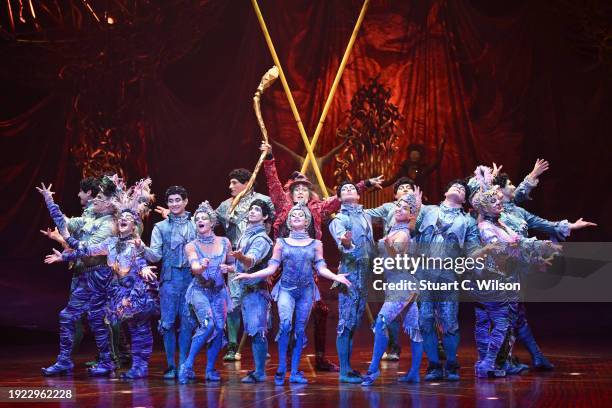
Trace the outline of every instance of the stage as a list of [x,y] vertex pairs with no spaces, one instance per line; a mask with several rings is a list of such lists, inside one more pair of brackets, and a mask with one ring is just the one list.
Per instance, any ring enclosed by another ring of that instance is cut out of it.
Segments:
[[[603,342],[575,338],[558,341],[547,339],[541,342],[547,355],[556,366],[554,372],[528,372],[523,375],[494,380],[474,378],[472,366],[475,356],[471,340],[467,340],[459,352],[461,381],[455,383],[441,382],[401,385],[396,382],[397,372],[403,373],[409,363],[409,352],[405,353],[399,362],[383,362],[382,374],[375,386],[365,388],[359,385],[339,384],[336,374],[315,372],[312,347],[308,346],[307,355],[303,356],[301,367],[311,382],[307,385],[295,385],[275,386],[271,380],[277,363],[275,345],[271,342],[272,358],[267,365],[268,383],[256,385],[240,383],[240,378],[253,367],[250,352],[246,347],[242,362],[216,364],[222,376],[221,384],[203,383],[203,360],[198,359],[196,372],[198,379],[196,383],[184,385],[162,379],[163,354],[157,343],[148,380],[126,382],[118,379],[88,378],[84,364],[95,352],[92,348],[75,356],[75,370],[73,376],[45,378],[40,375],[40,368],[51,363],[56,352],[56,345],[50,343],[42,346],[17,346],[3,349],[0,387],[54,387],[75,389],[78,406],[101,407],[117,406],[147,407],[172,406],[239,407],[308,407],[337,406],[343,408],[366,406],[375,407],[408,406],[441,407],[481,406],[485,407],[528,406],[575,407],[612,407],[612,350]],[[372,351],[362,340],[353,354],[354,367],[364,372]],[[72,402],[56,403],[38,403],[32,404],[22,403],[18,406],[70,406]],[[527,354],[519,346],[518,357],[527,362]],[[421,372],[423,376],[426,363],[424,358]],[[368,332],[364,329],[360,334],[367,337]]]

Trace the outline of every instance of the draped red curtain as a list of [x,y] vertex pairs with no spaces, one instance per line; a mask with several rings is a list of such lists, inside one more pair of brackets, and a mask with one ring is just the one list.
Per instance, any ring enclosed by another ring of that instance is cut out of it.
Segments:
[[[441,1],[400,2],[373,0],[329,113],[317,151],[323,154],[338,144],[335,129],[341,125],[355,90],[376,74],[392,91],[392,101],[405,117],[397,164],[405,158],[408,143],[424,143],[431,161],[443,136],[447,141],[442,163],[424,187],[432,200],[437,201],[449,179],[467,176],[478,163],[500,162],[516,182],[525,175],[537,157],[549,158],[553,168],[543,179],[532,208],[551,218],[586,216],[605,224],[610,218],[606,209],[611,202],[609,188],[604,188],[610,175],[605,136],[610,112],[610,67],[588,64],[572,46],[564,16],[551,13],[547,2],[518,2]],[[260,134],[252,109],[252,97],[261,75],[273,64],[252,9],[244,1],[212,1],[190,5],[206,16],[194,31],[169,42],[157,61],[145,65],[148,49],[139,44],[138,52],[120,66],[136,72],[134,126],[142,143],[129,166],[130,181],[150,174],[159,197],[168,185],[183,184],[191,191],[192,205],[206,198],[215,204],[227,197],[227,173],[234,167],[252,168],[257,158]],[[40,181],[53,182],[57,199],[70,215],[79,212],[76,196],[80,173],[69,150],[75,139],[68,128],[75,96],[82,90],[61,78],[62,55],[29,51],[42,46],[6,40],[2,48],[3,61],[8,61],[0,71],[3,88],[0,97],[1,206],[0,211],[0,237],[4,255],[40,257],[48,246],[37,230],[50,224],[35,188]],[[308,133],[313,132],[361,6],[361,1],[264,1],[259,2]],[[303,155],[302,143],[281,86],[277,84],[265,93],[262,104],[270,136]],[[148,29],[156,35],[153,45],[179,28],[184,14],[168,12],[151,21]],[[277,149],[281,177],[296,169],[292,159]],[[611,234],[605,225],[587,236],[599,240]],[[119,49],[119,36],[104,45],[106,51]],[[118,86],[109,73],[99,78],[112,87]],[[323,168],[324,177],[331,183],[332,167]],[[82,75],[99,75],[99,69],[83,70]],[[265,193],[264,180],[259,180],[260,189]]]

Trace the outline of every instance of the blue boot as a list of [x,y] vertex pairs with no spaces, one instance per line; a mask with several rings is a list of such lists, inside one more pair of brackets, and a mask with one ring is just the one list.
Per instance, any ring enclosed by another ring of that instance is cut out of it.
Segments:
[[517,331],[517,338],[527,349],[532,357],[532,361],[534,369],[542,371],[550,371],[554,369],[554,365],[548,361],[541,351],[530,329],[529,325],[525,322]]
[[196,358],[202,348],[207,342],[213,331],[212,325],[206,322],[201,325],[196,333],[192,338],[189,353],[185,360],[181,365],[178,374],[178,379],[180,384],[185,384],[195,380],[195,374],[193,370],[193,366]]
[[96,365],[88,369],[88,374],[93,377],[109,377],[114,375],[114,371],[115,367],[110,355],[110,352],[106,353],[100,353],[100,362]]
[[442,338],[443,345],[446,356],[445,379],[449,381],[459,381],[460,378],[459,373],[459,367],[456,356],[460,338],[458,333],[445,333]]
[[66,375],[71,374],[73,369],[74,365],[71,361],[62,361],[58,360],[57,362],[50,366],[46,368],[42,368],[42,376],[55,376]]
[[411,352],[412,356],[411,367],[410,371],[403,376],[399,377],[398,382],[413,383],[420,383],[420,374],[419,372],[423,354],[423,343],[412,340],[411,343]]
[[362,386],[371,386],[380,375],[380,371],[378,370],[374,372],[368,371],[366,374],[363,378],[363,380],[361,383]]
[[357,375],[350,367],[350,334],[349,330],[345,328],[343,332],[337,335],[336,344],[340,365],[339,381],[342,383],[347,383],[360,384],[363,380],[361,376]]
[[186,384],[191,382],[195,380],[196,377],[194,372],[193,367],[189,366],[185,363],[183,363],[180,367],[178,375],[178,378],[179,384]]
[[303,384],[307,384],[308,380],[304,377],[304,373],[302,371],[298,371],[296,372],[291,374],[289,378],[289,382],[292,383]]

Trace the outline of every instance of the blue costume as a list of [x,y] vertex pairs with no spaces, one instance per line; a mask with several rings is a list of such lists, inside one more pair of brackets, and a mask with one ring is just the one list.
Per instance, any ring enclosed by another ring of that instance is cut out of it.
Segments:
[[160,294],[161,317],[158,329],[163,338],[167,361],[169,377],[174,377],[177,328],[177,320],[181,319],[178,331],[179,351],[179,364],[183,363],[189,350],[191,337],[193,328],[189,320],[182,317],[186,315],[186,309],[185,294],[192,277],[190,266],[184,252],[184,246],[195,238],[196,234],[194,225],[190,219],[190,214],[186,212],[180,217],[170,213],[167,219],[156,223],[153,229],[150,246],[145,248],[145,257],[147,261],[154,263],[161,261]]
[[[367,214],[371,216],[373,221],[382,220],[383,224],[383,232],[386,237],[390,230],[395,224],[395,220],[394,213],[397,206],[395,202],[387,202],[378,207],[364,210]],[[397,319],[386,323],[386,325],[389,337],[388,341],[389,353],[399,356],[401,349],[399,343],[399,333],[401,325],[399,317]]]
[[[244,325],[246,333],[252,338],[252,349],[255,366],[255,370],[248,373],[242,382],[259,382],[265,378],[265,363],[268,350],[268,346],[266,337],[270,312],[270,303],[271,299],[265,278],[251,280],[240,281],[242,297],[241,302]],[[236,272],[254,273],[262,269],[267,265],[272,253],[272,242],[266,232],[264,224],[248,226],[239,241],[237,247],[246,256],[253,260],[252,266],[247,268],[240,262],[236,260]]]
[[[300,246],[289,244],[285,238],[278,238],[276,242],[281,248],[281,256],[279,260],[273,256],[269,262],[282,266],[282,273],[272,292],[272,297],[277,303],[280,324],[276,340],[278,342],[279,362],[278,370],[275,376],[275,381],[277,385],[283,384],[287,366],[287,353],[290,334],[293,326],[295,340],[292,353],[290,382],[304,382],[303,373],[299,371],[299,364],[302,352],[307,343],[307,339],[305,330],[314,302],[318,300],[316,287],[313,275],[313,268],[317,270],[326,266],[323,258],[316,258],[317,247],[322,245],[321,241],[313,239],[306,245]],[[295,323],[292,322],[295,311]]]
[[[99,363],[88,371],[92,375],[108,375],[115,369],[111,356],[108,328],[104,321],[105,308],[108,288],[112,278],[112,270],[106,265],[106,256],[94,256],[81,259],[76,264],[76,273],[72,280],[70,297],[67,306],[59,313],[60,329],[60,352],[55,364],[42,370],[44,375],[55,375],[71,371],[74,365],[71,358],[77,322],[86,314],[99,351]],[[69,222],[71,231],[79,233],[69,239],[69,243],[74,248],[99,244],[112,235],[114,223],[113,216],[109,214],[98,214],[93,211],[85,211],[82,217],[71,218]],[[60,231],[66,228],[66,219],[59,207],[49,198],[46,203],[52,218]]]
[[[500,220],[514,231],[524,237],[528,238],[528,231],[531,229],[545,233],[549,235],[553,241],[564,241],[570,234],[570,229],[568,220],[552,222],[539,217],[516,205],[516,193],[513,201],[504,203],[504,209],[500,216]],[[555,368],[545,357],[541,351],[532,333],[526,318],[526,308],[524,303],[519,303],[516,307],[518,310],[514,325],[514,330],[518,340],[526,347],[532,358],[534,367],[547,370]]]
[[[208,343],[205,379],[209,381],[219,381],[220,377],[214,367],[218,354],[223,346],[224,334],[227,312],[231,302],[229,294],[220,265],[226,262],[230,249],[230,242],[225,238],[216,237],[213,235],[209,237],[199,238],[188,244],[194,247],[199,262],[202,263],[205,258],[209,260],[208,265],[202,274],[193,276],[185,295],[187,307],[184,316],[185,320],[191,320],[196,327],[191,343],[191,347],[187,358],[181,366],[179,374],[179,382],[185,383],[194,378],[193,366],[197,355],[204,345]],[[202,243],[209,244],[218,244],[221,248],[215,253],[208,253],[201,247]]]
[[[514,341],[513,332],[518,314],[519,291],[511,290],[479,289],[472,293],[481,299],[476,305],[475,311],[476,315],[475,336],[479,359],[475,367],[477,376],[486,377],[518,373],[524,369],[520,366],[515,366],[509,361]],[[481,273],[481,278],[489,281],[496,280],[506,284],[519,283],[521,271],[533,264],[541,263],[543,253],[547,252],[548,242],[521,237],[495,218],[485,218],[478,226],[483,245],[501,243],[513,243],[513,247],[503,247],[494,254],[486,258],[485,270]],[[505,342],[508,350],[502,350]]]
[[[338,352],[340,365],[340,379],[344,382],[361,383],[361,377],[358,372],[351,369],[350,361],[354,332],[360,325],[367,302],[367,283],[368,275],[371,271],[371,262],[374,255],[375,247],[370,216],[364,211],[361,205],[343,203],[340,211],[330,224],[329,229],[332,236],[335,240],[341,253],[341,257],[338,274],[347,274],[347,278],[352,284],[351,288],[344,286],[339,287],[339,318],[336,344]],[[341,239],[348,230],[352,232],[352,244],[350,249],[345,248],[341,243]]]
[[[385,301],[378,314],[374,327],[374,342],[372,359],[363,385],[371,385],[380,374],[379,367],[381,358],[387,347],[389,339],[389,326],[391,322],[401,321],[401,315],[405,312],[403,320],[403,328],[411,339],[412,359],[411,370],[404,376],[400,377],[401,382],[419,382],[419,370],[423,352],[422,338],[419,323],[419,312],[416,300],[417,293],[406,290],[395,290],[387,289],[385,295]],[[385,268],[384,272],[385,282],[399,284],[403,281],[412,281],[416,286],[416,278],[408,272],[393,268],[389,269]],[[379,242],[379,256],[386,258],[394,256],[388,252],[383,238]],[[408,224],[401,223],[391,228],[391,233],[404,229],[408,232]]]
[[[271,200],[268,196],[252,191],[242,197],[231,216],[228,214],[233,198],[229,198],[222,202],[215,211],[218,221],[222,226],[226,236],[230,241],[233,249],[237,249],[238,241],[243,234],[247,227],[247,217],[248,211],[252,202],[258,199],[264,201],[267,205],[271,212],[270,221],[274,219],[274,206]],[[228,275],[228,285],[232,301],[232,307],[229,312],[227,326],[228,337],[230,344],[228,348],[228,352],[234,354],[237,349],[237,335],[240,328],[241,294],[241,286],[239,282],[232,280],[235,276],[236,272],[230,272]],[[232,356],[229,360],[233,360]]]
[[141,378],[146,376],[148,372],[148,364],[152,351],[153,341],[150,322],[150,318],[159,312],[159,306],[157,294],[157,282],[146,282],[140,275],[140,271],[147,265],[141,250],[135,248],[133,242],[129,242],[127,238],[111,237],[96,245],[81,246],[74,252],[64,252],[63,257],[64,261],[74,261],[81,258],[104,255],[107,257],[107,262],[117,274],[117,278],[113,280],[109,287],[109,299],[106,309],[106,316],[111,324],[116,323],[127,322],[131,339],[132,366],[128,372],[124,374],[124,378]]
[[[473,218],[463,212],[462,208],[451,208],[442,203],[438,206],[432,205],[423,206],[417,219],[415,240],[417,244],[417,254],[421,254],[438,259],[453,258],[470,255],[480,244],[480,240],[476,223]],[[438,340],[435,326],[436,318],[442,329],[442,343],[447,358],[446,365],[446,378],[450,380],[458,380],[458,366],[456,354],[459,343],[458,308],[458,292],[453,290],[439,291],[422,290],[420,294],[420,322],[424,349],[429,361],[428,373],[424,380],[437,380],[442,378],[443,374],[438,351]],[[434,283],[447,284],[457,281],[458,274],[453,270],[437,269],[418,269],[417,278]]]

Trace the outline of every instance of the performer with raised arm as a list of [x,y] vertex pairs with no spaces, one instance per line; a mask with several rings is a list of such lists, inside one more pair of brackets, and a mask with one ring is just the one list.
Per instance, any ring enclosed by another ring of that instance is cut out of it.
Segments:
[[183,186],[170,186],[165,193],[165,198],[169,209],[166,214],[167,218],[155,224],[149,247],[144,247],[146,260],[153,263],[161,261],[160,294],[161,317],[158,328],[159,332],[162,336],[166,355],[167,368],[164,374],[164,379],[175,379],[178,372],[175,359],[178,333],[179,359],[179,365],[184,362],[189,351],[193,327],[190,320],[184,317],[188,315],[185,295],[192,278],[189,262],[184,250],[186,244],[194,240],[196,235],[195,226],[190,219],[190,214],[186,209],[188,202],[188,192]]
[[[67,306],[59,313],[60,329],[60,352],[55,363],[49,367],[41,369],[44,376],[60,375],[70,373],[74,366],[71,356],[73,349],[76,322],[86,314],[97,345],[99,361],[97,365],[88,369],[89,374],[93,376],[109,376],[114,370],[115,366],[111,356],[108,328],[104,321],[105,308],[108,288],[113,275],[111,269],[107,264],[105,255],[82,258],[81,272],[73,284]],[[53,200],[53,192],[43,184],[39,190],[43,196],[52,217],[64,239],[76,243],[81,247],[99,244],[113,235],[114,220],[113,215],[115,210],[111,200],[116,191],[116,186],[112,179],[105,176],[101,182],[100,191],[92,201],[91,214],[81,220],[81,233],[78,240],[70,235],[66,226],[66,218],[58,206]]]
[[352,283],[351,287],[343,287],[339,289],[339,317],[336,342],[340,364],[339,381],[345,383],[361,383],[363,379],[358,371],[352,369],[350,362],[352,351],[353,337],[361,322],[366,306],[368,292],[367,287],[367,276],[371,271],[371,261],[374,257],[375,247],[371,222],[371,218],[363,209],[359,202],[360,198],[357,187],[354,183],[346,181],[339,185],[337,189],[337,195],[342,202],[340,211],[330,224],[329,229],[332,236],[336,242],[341,255],[339,272],[347,275],[347,279]]
[[[82,216],[74,217],[66,217],[57,220],[61,226],[65,226],[68,234],[78,240],[82,236],[84,227],[95,218],[92,212],[92,202],[100,190],[100,181],[94,177],[86,177],[80,181],[78,196],[80,204],[83,208]],[[120,325],[112,326],[112,333],[109,333],[111,344],[111,353],[113,356],[113,360],[117,363],[129,360],[129,352],[123,343],[119,333]],[[75,322],[75,334],[73,342],[73,351],[76,351],[81,343],[84,333],[84,326],[85,316]],[[69,247],[56,225],[54,229],[49,228],[39,231],[45,236],[62,244],[65,249]],[[75,289],[78,282],[78,275],[83,271],[83,261],[79,259],[75,262],[68,265],[72,272],[71,288],[70,292]],[[85,364],[89,367],[98,363],[98,356],[93,360]]]
[[[529,235],[529,229],[548,234],[553,241],[564,241],[572,231],[596,225],[581,218],[572,223],[567,220],[552,222],[531,213],[518,205],[516,205],[529,198],[529,194],[532,188],[538,184],[538,177],[549,168],[548,162],[538,158],[531,173],[527,175],[519,187],[515,187],[506,173],[498,173],[493,180],[493,185],[498,186],[503,196],[503,211],[500,216],[500,220],[514,231],[526,239]],[[532,364],[535,369],[548,371],[554,369],[554,365],[545,357],[537,343],[526,318],[526,305],[522,301],[518,306],[518,315],[514,326],[515,334],[518,340],[526,347],[532,358]]]
[[150,190],[151,179],[144,179],[126,191],[123,187],[118,190],[112,202],[119,216],[116,222],[117,235],[109,237],[99,244],[88,244],[70,237],[67,241],[73,251],[67,250],[62,253],[56,250],[45,258],[45,263],[50,263],[75,260],[88,257],[105,256],[107,263],[115,273],[116,277],[109,286],[109,299],[106,308],[106,319],[115,324],[127,322],[131,339],[132,367],[120,377],[124,379],[134,379],[146,377],[148,373],[148,364],[152,351],[153,341],[150,318],[159,312],[156,275],[152,272],[155,267],[146,266],[139,234],[142,230],[142,220],[149,210],[147,206],[153,199]]
[[[388,332],[390,323],[401,319],[402,312],[406,311],[403,321],[404,330],[409,336],[411,341],[412,357],[411,369],[397,381],[419,383],[419,370],[423,352],[422,339],[420,332],[418,307],[416,302],[417,292],[405,290],[387,289],[385,295],[385,301],[377,317],[374,327],[374,342],[372,358],[368,371],[361,385],[368,386],[373,384],[380,374],[379,366],[390,337]],[[393,258],[400,254],[407,254],[410,246],[410,228],[414,229],[414,225],[420,205],[420,193],[408,193],[397,200],[395,212],[395,222],[386,236],[379,241],[379,256]],[[408,271],[404,271],[393,268],[389,268],[384,270],[386,284],[399,284],[410,279],[416,284],[416,278]]]
[[[307,341],[305,329],[316,295],[315,285],[312,270],[316,269],[321,276],[345,285],[351,285],[344,274],[334,274],[327,267],[323,258],[323,249],[321,241],[309,237],[307,230],[312,221],[312,217],[307,207],[302,204],[296,204],[289,213],[287,219],[287,226],[290,230],[289,238],[277,238],[268,267],[260,271],[252,273],[237,273],[235,281],[246,279],[250,280],[263,278],[273,275],[282,263],[282,275],[273,290],[272,295],[277,304],[280,322],[279,332],[276,338],[279,351],[279,367],[274,380],[276,385],[284,384],[287,366],[287,353],[292,326],[294,326],[295,340],[292,352],[290,382],[304,384],[308,382],[299,368],[300,357]],[[295,311],[295,323],[292,322]]]
[[[340,209],[341,203],[340,198],[336,195],[322,200],[313,189],[311,183],[307,177],[295,171],[284,186],[280,182],[271,146],[263,142],[260,149],[267,154],[263,163],[271,199],[276,209],[276,218],[273,225],[274,237],[286,237],[290,234],[287,225],[287,216],[295,204],[302,203],[307,206],[312,216],[312,221],[309,226],[308,231],[310,237],[320,240],[322,236],[321,225]],[[329,308],[322,299],[318,299],[313,308],[314,320],[315,354],[315,369],[322,371],[338,371],[338,367],[325,357],[326,325]],[[357,187],[360,193],[364,192],[367,187],[381,188],[382,176],[357,183]]]
[[[480,166],[474,171],[480,187],[472,198],[472,205],[479,215],[478,229],[483,245],[494,246],[495,251],[489,251],[484,270],[480,278],[490,280],[495,279],[505,283],[516,283],[520,281],[520,274],[524,267],[544,267],[560,250],[560,246],[552,242],[526,238],[516,233],[501,220],[503,209],[503,195],[498,186],[492,186],[491,168]],[[480,299],[475,308],[476,320],[475,335],[479,358],[475,366],[475,372],[478,377],[500,377],[510,373],[515,373],[516,368],[510,363],[508,357],[511,353],[514,339],[512,332],[517,316],[519,295],[519,291],[480,289],[474,292]],[[501,355],[502,344],[507,341],[508,351]]]
[[215,236],[213,230],[217,220],[216,213],[206,200],[199,206],[194,215],[194,220],[197,230],[196,239],[188,243],[185,247],[185,254],[191,266],[193,277],[185,296],[187,307],[184,318],[193,319],[196,329],[192,339],[188,357],[180,367],[179,376],[179,383],[184,384],[196,378],[193,367],[197,355],[203,346],[207,344],[207,351],[205,377],[206,381],[216,382],[220,381],[220,375],[214,367],[215,363],[224,341],[224,329],[227,317],[227,311],[231,302],[228,290],[223,275],[227,273],[233,260],[230,255],[231,245],[227,238]]

